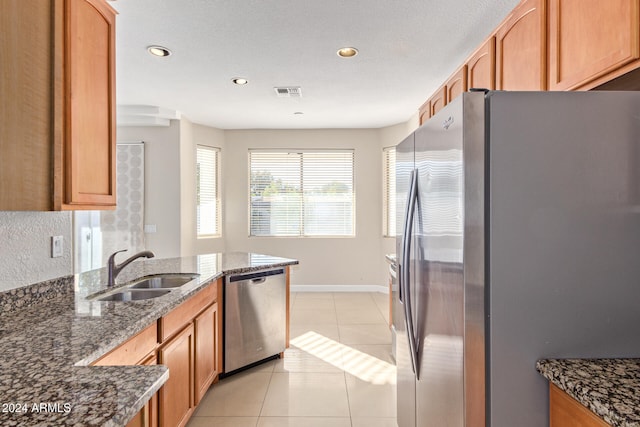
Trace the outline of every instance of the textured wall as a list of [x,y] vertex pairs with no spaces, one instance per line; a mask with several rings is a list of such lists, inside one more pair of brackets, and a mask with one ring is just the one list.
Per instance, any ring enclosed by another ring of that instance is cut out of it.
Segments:
[[[19,287],[58,277],[72,274],[72,225],[70,212],[0,212],[0,291]],[[51,237],[55,235],[62,235],[64,239],[64,249],[63,256],[59,258],[51,258]]]

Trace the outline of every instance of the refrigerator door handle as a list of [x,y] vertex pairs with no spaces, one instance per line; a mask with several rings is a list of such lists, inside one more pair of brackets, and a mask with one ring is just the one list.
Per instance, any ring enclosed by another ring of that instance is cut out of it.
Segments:
[[402,278],[401,283],[404,293],[404,314],[410,350],[412,366],[413,371],[416,375],[416,379],[419,379],[418,353],[413,321],[413,315],[411,305],[410,280],[410,265],[411,255],[410,257],[412,232],[415,210],[417,205],[418,191],[418,170],[414,169],[411,173],[411,181],[407,206],[403,239],[403,261],[404,267],[401,271]]
[[415,169],[411,171],[409,181],[409,190],[404,213],[404,219],[401,240],[401,244],[402,252],[401,257],[398,261],[398,271],[399,297],[400,303],[404,304],[404,294],[405,296],[404,284],[406,281],[404,271],[409,271],[410,254],[406,251],[407,245],[407,238],[410,238],[411,231],[409,229],[409,221],[411,206],[412,194],[415,170]]

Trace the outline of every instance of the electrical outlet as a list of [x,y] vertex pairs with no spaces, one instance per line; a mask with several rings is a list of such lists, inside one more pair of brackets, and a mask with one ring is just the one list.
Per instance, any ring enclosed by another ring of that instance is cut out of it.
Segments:
[[63,256],[63,236],[52,236],[51,239],[51,256],[52,258],[61,257]]

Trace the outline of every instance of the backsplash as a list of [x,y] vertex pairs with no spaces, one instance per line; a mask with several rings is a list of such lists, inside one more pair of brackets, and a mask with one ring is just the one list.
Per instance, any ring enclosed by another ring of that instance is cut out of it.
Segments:
[[12,289],[8,291],[0,291],[0,313],[7,314],[57,298],[63,295],[73,295],[74,291],[74,276],[67,276],[49,280],[23,287]]
[[[0,291],[12,289],[60,277],[67,276],[73,274],[72,255],[72,212],[11,212],[1,211],[0,216]],[[64,245],[63,256],[58,258],[51,258],[51,236],[62,235]]]

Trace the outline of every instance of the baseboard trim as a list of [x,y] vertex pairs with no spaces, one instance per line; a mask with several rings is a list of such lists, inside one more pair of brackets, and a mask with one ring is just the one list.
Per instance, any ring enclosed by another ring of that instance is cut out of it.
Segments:
[[374,292],[388,294],[388,287],[376,285],[291,285],[290,290],[293,292]]

